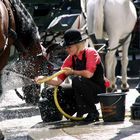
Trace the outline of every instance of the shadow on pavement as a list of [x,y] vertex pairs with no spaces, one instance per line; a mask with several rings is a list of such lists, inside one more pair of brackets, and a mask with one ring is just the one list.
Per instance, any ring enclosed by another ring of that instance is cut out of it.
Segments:
[[0,121],[2,121],[8,119],[23,118],[28,117],[35,116],[40,114],[38,107],[34,106],[30,106],[26,104],[17,104],[19,105],[9,106],[5,106],[0,108]]
[[34,128],[46,128],[44,127],[51,129],[59,129],[63,128],[72,127],[76,125],[78,125],[78,123],[68,120],[63,120],[59,121],[44,123],[46,122],[40,122],[33,126],[31,127]]
[[140,124],[136,124],[134,122],[131,126],[123,128],[120,128],[119,133],[118,131],[117,135],[113,138],[109,140],[119,140],[125,138],[127,138],[129,140],[129,138],[129,137],[131,137],[133,134],[133,137],[134,138],[130,138],[131,139],[139,139],[137,138],[139,137],[135,136],[134,135],[140,133]]

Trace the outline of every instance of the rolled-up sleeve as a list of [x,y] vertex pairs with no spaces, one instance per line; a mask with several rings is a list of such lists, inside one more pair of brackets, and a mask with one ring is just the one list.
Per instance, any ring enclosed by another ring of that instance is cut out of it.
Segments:
[[[69,55],[64,61],[61,67],[62,70],[65,66],[66,67],[72,68],[72,56]],[[61,74],[57,77],[63,81],[65,80],[67,76],[65,74]]]

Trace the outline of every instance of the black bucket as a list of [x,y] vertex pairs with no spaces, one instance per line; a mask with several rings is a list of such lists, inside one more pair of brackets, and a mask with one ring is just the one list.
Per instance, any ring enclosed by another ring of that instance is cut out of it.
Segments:
[[124,121],[125,115],[125,95],[127,94],[123,93],[105,93],[97,95],[99,96],[100,106],[101,104],[102,117],[104,121],[105,122],[109,122]]
[[38,106],[40,111],[41,117],[44,123],[45,122],[49,122],[58,121],[62,120],[62,115],[57,108],[54,102],[53,91],[55,90],[51,87],[49,88],[45,88],[42,90],[42,94],[43,98],[41,99],[40,100],[38,104]]

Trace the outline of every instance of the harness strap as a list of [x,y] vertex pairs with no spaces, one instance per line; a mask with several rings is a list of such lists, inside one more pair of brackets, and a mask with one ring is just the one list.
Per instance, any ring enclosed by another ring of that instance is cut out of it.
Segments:
[[109,48],[107,48],[107,51],[113,51],[117,49],[122,46],[129,37],[131,34],[130,32],[126,37],[119,42],[120,44],[117,46],[111,49]]
[[115,47],[111,49],[109,48],[107,48],[107,42],[105,43],[99,44],[97,39],[96,38],[95,34],[92,35],[94,35],[94,39],[92,36],[93,40],[96,40],[92,42],[96,42],[95,41],[97,42],[95,44],[100,46],[101,45],[103,46],[101,48],[97,50],[99,52],[105,48],[105,52],[113,51],[119,48],[124,44],[131,34],[130,32],[125,38],[120,40],[119,45],[118,45]]
[[13,38],[15,41],[17,38],[17,34],[16,33],[12,28],[12,15],[11,11],[12,11],[11,7],[11,3],[9,1],[3,0],[2,1],[6,8],[8,13],[9,18],[8,23],[9,21],[8,26],[8,33],[6,35],[6,41],[4,47],[5,49],[8,45],[9,37]]
[[[8,4],[6,0],[1,1],[3,2],[8,12],[9,20],[9,28],[8,26],[9,29],[12,28],[12,15],[11,17],[12,13],[11,15],[11,9],[10,11],[11,8],[9,4]],[[8,2],[9,2],[9,1],[8,0]]]
[[[15,48],[16,48],[18,52],[25,53],[26,53],[26,50],[23,45],[18,39],[16,31],[15,32],[12,28],[12,15],[11,11],[14,11],[13,5],[12,5],[11,1],[7,1],[9,2],[8,4],[6,0],[3,0],[3,2],[7,9],[9,18],[9,22],[8,33],[6,36],[7,36],[5,47],[8,45],[8,37],[12,38],[14,40]],[[18,47],[19,46],[21,47]]]

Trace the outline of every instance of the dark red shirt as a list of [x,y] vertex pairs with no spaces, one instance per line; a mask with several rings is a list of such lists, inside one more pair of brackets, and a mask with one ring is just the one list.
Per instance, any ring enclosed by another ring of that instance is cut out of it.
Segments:
[[[96,69],[96,65],[100,63],[101,59],[97,51],[93,48],[87,48],[83,50],[79,52],[81,53],[78,54],[78,56],[75,56],[74,57],[76,60],[76,57],[78,57],[79,60],[82,60],[82,56],[84,52],[84,50],[85,50],[86,62],[86,70],[87,70],[94,74],[94,73]],[[62,66],[61,67],[62,70],[64,67],[68,67],[72,68],[72,58],[73,56],[69,55],[68,55],[66,59],[64,61]],[[64,74],[62,74],[57,77],[64,81],[66,77],[66,75]]]

